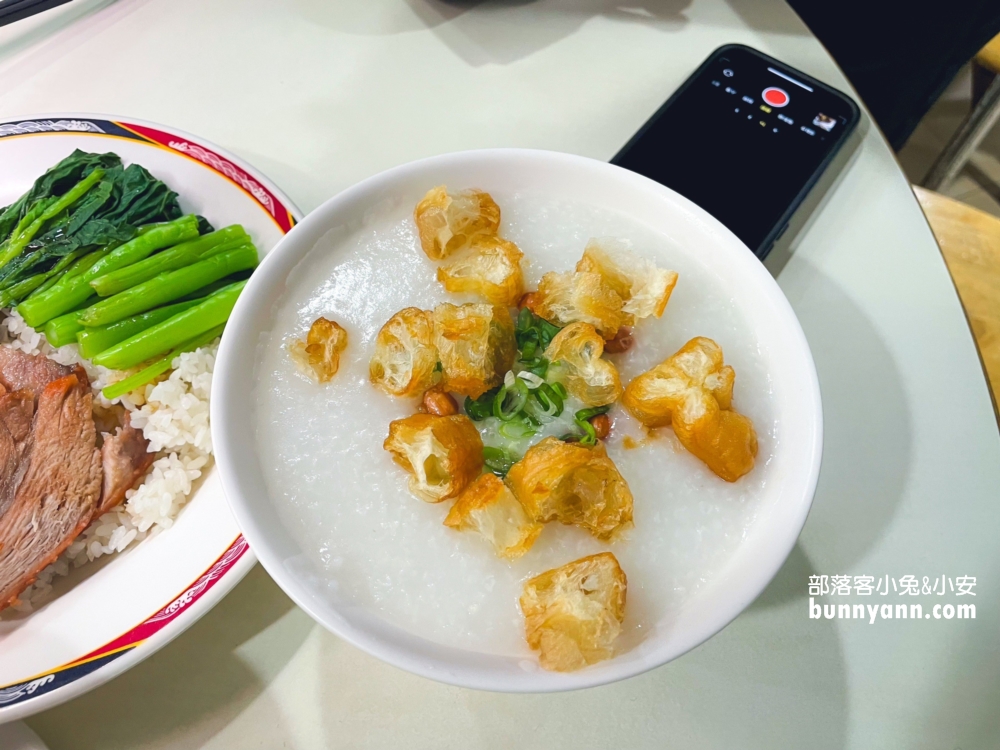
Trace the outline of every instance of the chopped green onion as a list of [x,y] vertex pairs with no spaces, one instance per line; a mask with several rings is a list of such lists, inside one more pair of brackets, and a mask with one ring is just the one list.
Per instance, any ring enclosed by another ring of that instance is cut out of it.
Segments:
[[542,405],[544,412],[547,416],[557,417],[561,415],[564,407],[564,399],[556,390],[553,385],[544,382],[539,388],[534,391],[535,398]]
[[576,421],[587,421],[595,416],[607,413],[610,409],[610,405],[602,406],[584,409],[577,412],[574,417]]
[[492,415],[494,399],[500,389],[494,388],[484,393],[476,399],[468,396],[465,400],[464,406],[467,416],[474,421],[480,421]]
[[581,445],[592,446],[596,445],[597,441],[595,428],[587,421],[576,420],[577,425],[584,431],[584,435],[579,438],[579,442]]
[[525,383],[530,390],[536,389],[545,382],[543,379],[530,371],[526,370],[518,373],[517,377],[525,382]]
[[564,385],[558,382],[555,382],[550,384],[553,391],[554,391],[564,400],[568,397],[568,393]]
[[504,421],[499,427],[498,431],[501,436],[511,439],[520,439],[533,436],[538,431],[526,421],[518,420]]
[[580,438],[579,442],[584,445],[592,446],[597,444],[596,430],[589,420],[598,415],[604,414],[609,411],[610,405],[584,409],[576,412],[574,419],[575,423],[584,431],[584,435]]
[[504,422],[515,419],[524,407],[530,395],[526,384],[518,378],[514,378],[513,386],[502,386],[495,397],[493,403],[493,415]]
[[505,476],[516,460],[506,451],[500,448],[490,447],[488,446],[483,448],[483,456],[486,467],[493,473],[501,477]]

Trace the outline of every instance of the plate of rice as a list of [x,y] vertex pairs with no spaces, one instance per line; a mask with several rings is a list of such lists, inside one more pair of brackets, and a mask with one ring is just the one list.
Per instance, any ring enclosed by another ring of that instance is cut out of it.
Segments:
[[[31,584],[17,590],[0,611],[0,723],[22,718],[61,703],[113,678],[173,639],[219,601],[256,562],[229,511],[214,464],[209,419],[209,397],[221,324],[180,345],[143,362],[104,366],[81,354],[82,343],[66,343],[45,327],[30,323],[5,296],[0,311],[0,345],[6,358],[35,361],[42,356],[61,372],[75,371],[95,412],[110,409],[122,414],[147,451],[136,479],[112,507],[96,499],[73,537],[53,550],[53,558],[43,569],[30,571]],[[39,176],[77,151],[117,155],[122,166],[139,165],[174,192],[182,214],[197,217],[202,237],[216,228],[239,225],[262,256],[302,217],[288,198],[271,182],[244,162],[202,139],[160,125],[105,115],[57,114],[0,122],[0,214],[28,191]],[[182,303],[199,310],[230,289],[221,285],[239,277],[231,274]],[[91,250],[83,246],[65,264]],[[9,511],[0,496],[0,516]],[[38,267],[49,273],[53,262]],[[27,258],[35,243],[18,257]],[[0,260],[8,248],[0,244]]]

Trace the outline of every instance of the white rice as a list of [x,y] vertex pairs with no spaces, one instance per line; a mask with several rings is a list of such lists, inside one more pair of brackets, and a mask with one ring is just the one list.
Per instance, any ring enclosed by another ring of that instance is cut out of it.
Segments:
[[[115,400],[130,411],[132,425],[141,430],[158,456],[140,486],[127,492],[125,503],[95,520],[67,549],[62,556],[40,573],[35,583],[20,595],[20,602],[12,608],[23,613],[42,604],[52,592],[52,580],[99,557],[123,551],[140,541],[170,527],[187,501],[195,482],[210,465],[212,449],[209,421],[209,395],[218,343],[178,356],[172,364],[174,369],[168,378]],[[16,312],[8,311],[7,317],[0,321],[0,343],[33,354],[43,354],[62,364],[82,364],[90,376],[96,404],[111,405],[99,391],[104,387],[126,375],[98,366],[80,357],[77,346],[73,344],[56,349],[50,346],[42,334],[30,328]]]

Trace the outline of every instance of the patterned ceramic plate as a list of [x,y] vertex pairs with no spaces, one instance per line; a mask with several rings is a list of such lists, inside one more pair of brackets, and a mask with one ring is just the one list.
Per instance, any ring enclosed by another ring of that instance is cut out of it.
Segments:
[[[27,716],[83,693],[128,669],[180,634],[225,595],[255,563],[232,517],[213,467],[206,476],[173,527],[124,553],[83,566],[56,584],[57,597],[31,614],[0,620],[0,723]],[[248,230],[261,252],[266,252],[302,217],[286,196],[256,170],[216,146],[182,132],[149,123],[95,115],[50,115],[0,123],[0,207],[8,204],[27,189],[38,175],[76,149],[117,152],[126,163],[140,163],[178,192],[183,209],[204,215],[217,227],[239,222]]]

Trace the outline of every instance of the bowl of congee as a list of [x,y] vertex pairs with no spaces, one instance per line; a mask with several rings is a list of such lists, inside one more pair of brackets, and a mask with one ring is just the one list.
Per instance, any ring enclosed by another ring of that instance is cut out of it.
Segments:
[[213,385],[212,430],[225,491],[240,527],[266,570],[291,598],[331,632],[391,664],[446,683],[488,690],[524,692],[576,689],[632,676],[677,658],[721,630],[757,597],[785,561],[805,521],[816,487],[822,452],[822,407],[814,363],[802,329],[778,285],[748,248],[708,213],[664,186],[612,165],[563,153],[497,148],[444,155],[393,168],[345,190],[308,215],[263,261],[237,302],[219,353]]

